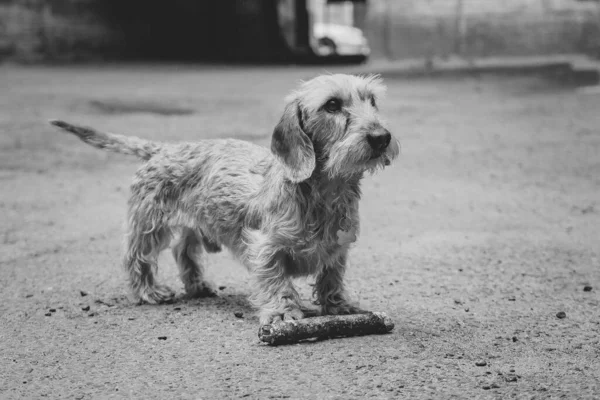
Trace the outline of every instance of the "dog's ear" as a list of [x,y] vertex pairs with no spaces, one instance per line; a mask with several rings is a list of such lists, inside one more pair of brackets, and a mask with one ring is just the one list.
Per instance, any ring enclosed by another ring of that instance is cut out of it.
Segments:
[[303,112],[298,101],[292,101],[286,107],[283,115],[280,121],[275,128],[272,137],[271,146],[271,150],[276,157],[280,160],[285,170],[286,177],[293,182],[301,182],[307,179],[312,175],[316,164],[314,148],[309,136],[304,131]]

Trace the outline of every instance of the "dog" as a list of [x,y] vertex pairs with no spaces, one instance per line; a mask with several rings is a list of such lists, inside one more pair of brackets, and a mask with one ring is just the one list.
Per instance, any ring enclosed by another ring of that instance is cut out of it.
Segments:
[[312,294],[322,316],[363,312],[349,300],[343,281],[350,245],[356,240],[359,230],[359,213],[360,183],[365,173],[373,173],[389,165],[399,155],[400,143],[391,135],[379,114],[378,104],[386,90],[379,76],[320,75],[303,83],[287,97],[284,113],[272,133],[270,149],[243,140],[225,139],[202,140],[196,143],[166,143],[147,141],[134,137],[107,133],[57,120],[49,121],[54,125],[74,134],[93,147],[136,156],[146,161],[135,174],[128,204],[128,223],[124,261],[132,291],[137,301],[151,304],[171,302],[175,295],[174,291],[156,281],[157,257],[177,237],[172,250],[188,297],[216,296],[214,288],[204,278],[204,253],[218,252],[225,246],[248,270],[252,280],[251,304],[258,309],[259,322],[263,324],[303,318],[306,311],[291,280],[296,277],[316,276]]

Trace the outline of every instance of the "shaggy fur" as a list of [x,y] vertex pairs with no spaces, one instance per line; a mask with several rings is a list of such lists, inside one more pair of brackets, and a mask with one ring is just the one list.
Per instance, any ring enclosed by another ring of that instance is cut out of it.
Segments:
[[215,295],[214,289],[204,280],[203,253],[220,251],[222,245],[227,248],[248,268],[253,280],[252,302],[259,310],[260,322],[264,324],[283,319],[303,318],[298,294],[292,283],[294,277],[315,275],[314,297],[323,314],[353,313],[360,311],[350,304],[343,283],[349,246],[356,238],[359,226],[358,203],[360,196],[360,182],[365,172],[373,172],[389,164],[399,154],[399,143],[385,130],[376,105],[385,91],[381,80],[375,76],[324,75],[303,83],[287,99],[284,113],[272,136],[271,151],[251,143],[232,139],[206,140],[195,143],[166,144],[101,132],[60,121],[50,123],[73,133],[91,146],[138,156],[147,162],[137,171],[131,187],[124,263],[134,295],[140,302],[159,303],[172,301],[175,292],[155,280],[158,255],[178,236],[172,250],[187,294],[194,297]]

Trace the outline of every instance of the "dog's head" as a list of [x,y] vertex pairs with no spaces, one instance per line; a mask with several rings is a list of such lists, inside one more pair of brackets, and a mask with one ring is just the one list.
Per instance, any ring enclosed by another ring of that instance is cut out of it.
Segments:
[[379,115],[378,104],[386,90],[378,76],[357,76],[337,74],[320,76],[305,82],[286,99],[287,104],[283,115],[272,136],[271,150],[280,160],[285,167],[287,178],[297,183],[308,179],[317,167],[330,178],[341,177],[348,177],[368,171],[373,172],[388,165],[398,156],[400,149],[399,143],[386,128],[384,122]]

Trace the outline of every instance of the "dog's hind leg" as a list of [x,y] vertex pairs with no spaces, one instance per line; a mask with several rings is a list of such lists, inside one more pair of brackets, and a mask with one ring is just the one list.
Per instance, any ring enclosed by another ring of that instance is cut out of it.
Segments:
[[183,281],[186,293],[189,297],[211,297],[216,296],[216,292],[211,284],[204,280],[203,249],[203,245],[194,231],[185,227],[182,232],[181,237],[172,250],[174,257],[179,268],[181,280]]
[[124,260],[124,265],[129,275],[130,284],[136,299],[141,303],[147,303],[154,304],[171,302],[176,294],[167,286],[158,284],[155,277],[157,266],[157,259],[160,252],[167,247],[171,239],[171,234],[170,230],[162,228],[152,230],[151,232],[145,232],[135,225],[131,226],[127,238],[127,250]]

